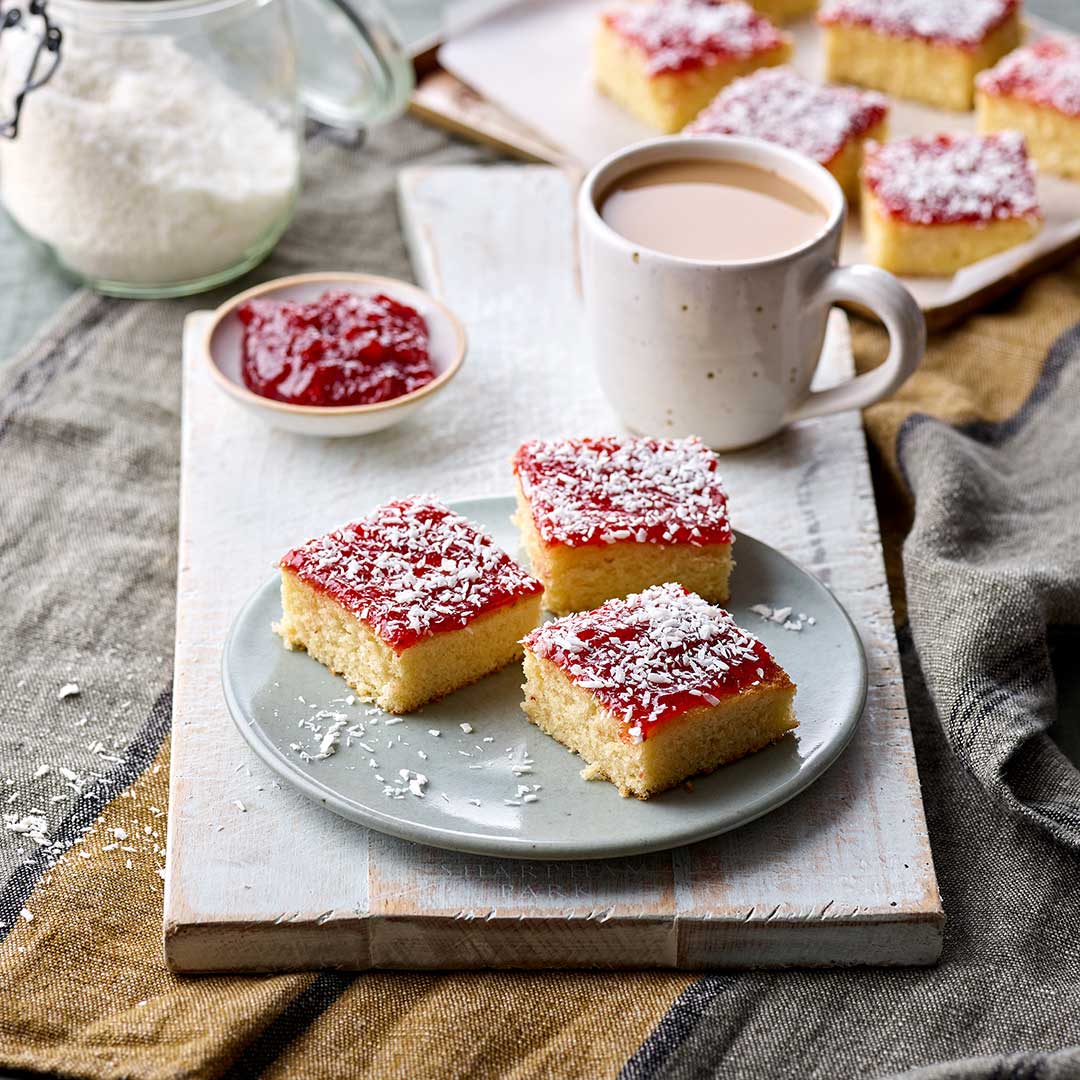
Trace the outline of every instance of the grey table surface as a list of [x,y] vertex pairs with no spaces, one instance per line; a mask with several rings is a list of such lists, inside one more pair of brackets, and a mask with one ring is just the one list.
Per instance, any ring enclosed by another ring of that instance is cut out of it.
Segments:
[[[19,234],[4,211],[0,210],[0,360],[10,357],[38,330],[76,287],[60,275],[45,254],[27,241]],[[385,0],[399,25],[404,41],[419,42],[439,30],[445,5],[441,0]],[[1028,0],[1028,10],[1080,32],[1080,0]]]

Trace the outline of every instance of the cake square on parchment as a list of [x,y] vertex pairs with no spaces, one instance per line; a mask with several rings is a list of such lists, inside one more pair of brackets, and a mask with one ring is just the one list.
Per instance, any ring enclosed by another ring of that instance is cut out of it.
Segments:
[[1021,0],[827,0],[817,15],[823,30],[826,76],[831,81],[850,82],[938,107],[959,110],[972,109],[975,76],[1021,43]]
[[599,89],[651,127],[667,133],[678,132],[729,82],[763,66],[785,63],[791,53],[791,39],[750,6],[738,0],[717,4],[702,3],[698,0],[658,0],[654,3],[629,2],[602,12],[594,44],[594,78]]
[[1011,53],[993,68],[980,74],[976,81],[976,104],[978,127],[981,132],[1016,130],[1026,137],[1030,153],[1041,169],[1069,178],[1080,178],[1080,38],[1051,35]]
[[1021,134],[1009,132],[989,135],[945,135],[913,137],[869,148],[863,170],[862,215],[864,236],[870,261],[894,273],[916,275],[945,275],[1030,239],[1039,230],[1041,219],[1034,175]]

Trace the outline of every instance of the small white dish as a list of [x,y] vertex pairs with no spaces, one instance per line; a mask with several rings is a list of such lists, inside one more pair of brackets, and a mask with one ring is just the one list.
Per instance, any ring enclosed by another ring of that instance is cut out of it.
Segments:
[[[276,279],[244,291],[225,302],[213,314],[205,334],[204,355],[213,381],[236,402],[276,427],[298,434],[325,437],[344,437],[370,434],[401,422],[436,396],[459,371],[466,354],[466,333],[459,319],[440,301],[413,284],[386,277],[350,272],[317,272]],[[385,294],[417,310],[428,323],[430,358],[437,377],[421,388],[397,398],[374,404],[324,407],[291,404],[264,397],[248,389],[242,379],[242,325],[236,311],[241,304],[255,298],[310,302],[330,289],[341,289],[360,295]]]

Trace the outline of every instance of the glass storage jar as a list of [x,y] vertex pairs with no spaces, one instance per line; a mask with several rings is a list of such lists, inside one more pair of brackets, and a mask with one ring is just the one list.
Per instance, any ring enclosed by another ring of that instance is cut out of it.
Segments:
[[8,121],[0,143],[0,199],[24,232],[47,246],[65,271],[100,291],[125,297],[176,296],[201,291],[240,275],[267,255],[290,221],[299,189],[303,111],[329,123],[355,128],[390,117],[403,108],[411,88],[411,68],[375,0],[47,0],[31,0],[24,10],[0,2],[0,122]]

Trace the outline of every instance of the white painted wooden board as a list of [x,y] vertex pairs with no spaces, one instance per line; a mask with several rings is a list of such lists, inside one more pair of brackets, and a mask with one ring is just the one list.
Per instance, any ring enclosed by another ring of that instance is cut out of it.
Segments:
[[[924,965],[939,956],[943,918],[929,850],[892,625],[862,429],[856,413],[808,423],[757,449],[724,456],[736,524],[792,555],[832,587],[861,630],[870,664],[870,700],[859,732],[840,760],[818,784],[786,806],[741,830],[691,848],[626,860],[566,864],[497,860],[414,846],[342,821],[281,784],[248,750],[226,714],[218,675],[222,642],[237,609],[289,545],[397,495],[428,489],[448,499],[509,491],[508,457],[522,438],[618,430],[585,357],[574,267],[574,227],[568,183],[554,168],[462,168],[406,172],[402,177],[402,209],[418,276],[466,321],[470,356],[451,390],[406,426],[360,440],[306,440],[271,430],[224,398],[203,372],[197,352],[198,316],[190,324],[184,362],[184,421],[174,729],[164,934],[167,962],[181,971],[241,971],[313,968],[614,967],[709,967],[871,963]],[[831,331],[830,379],[851,373],[845,319],[837,314]]]

